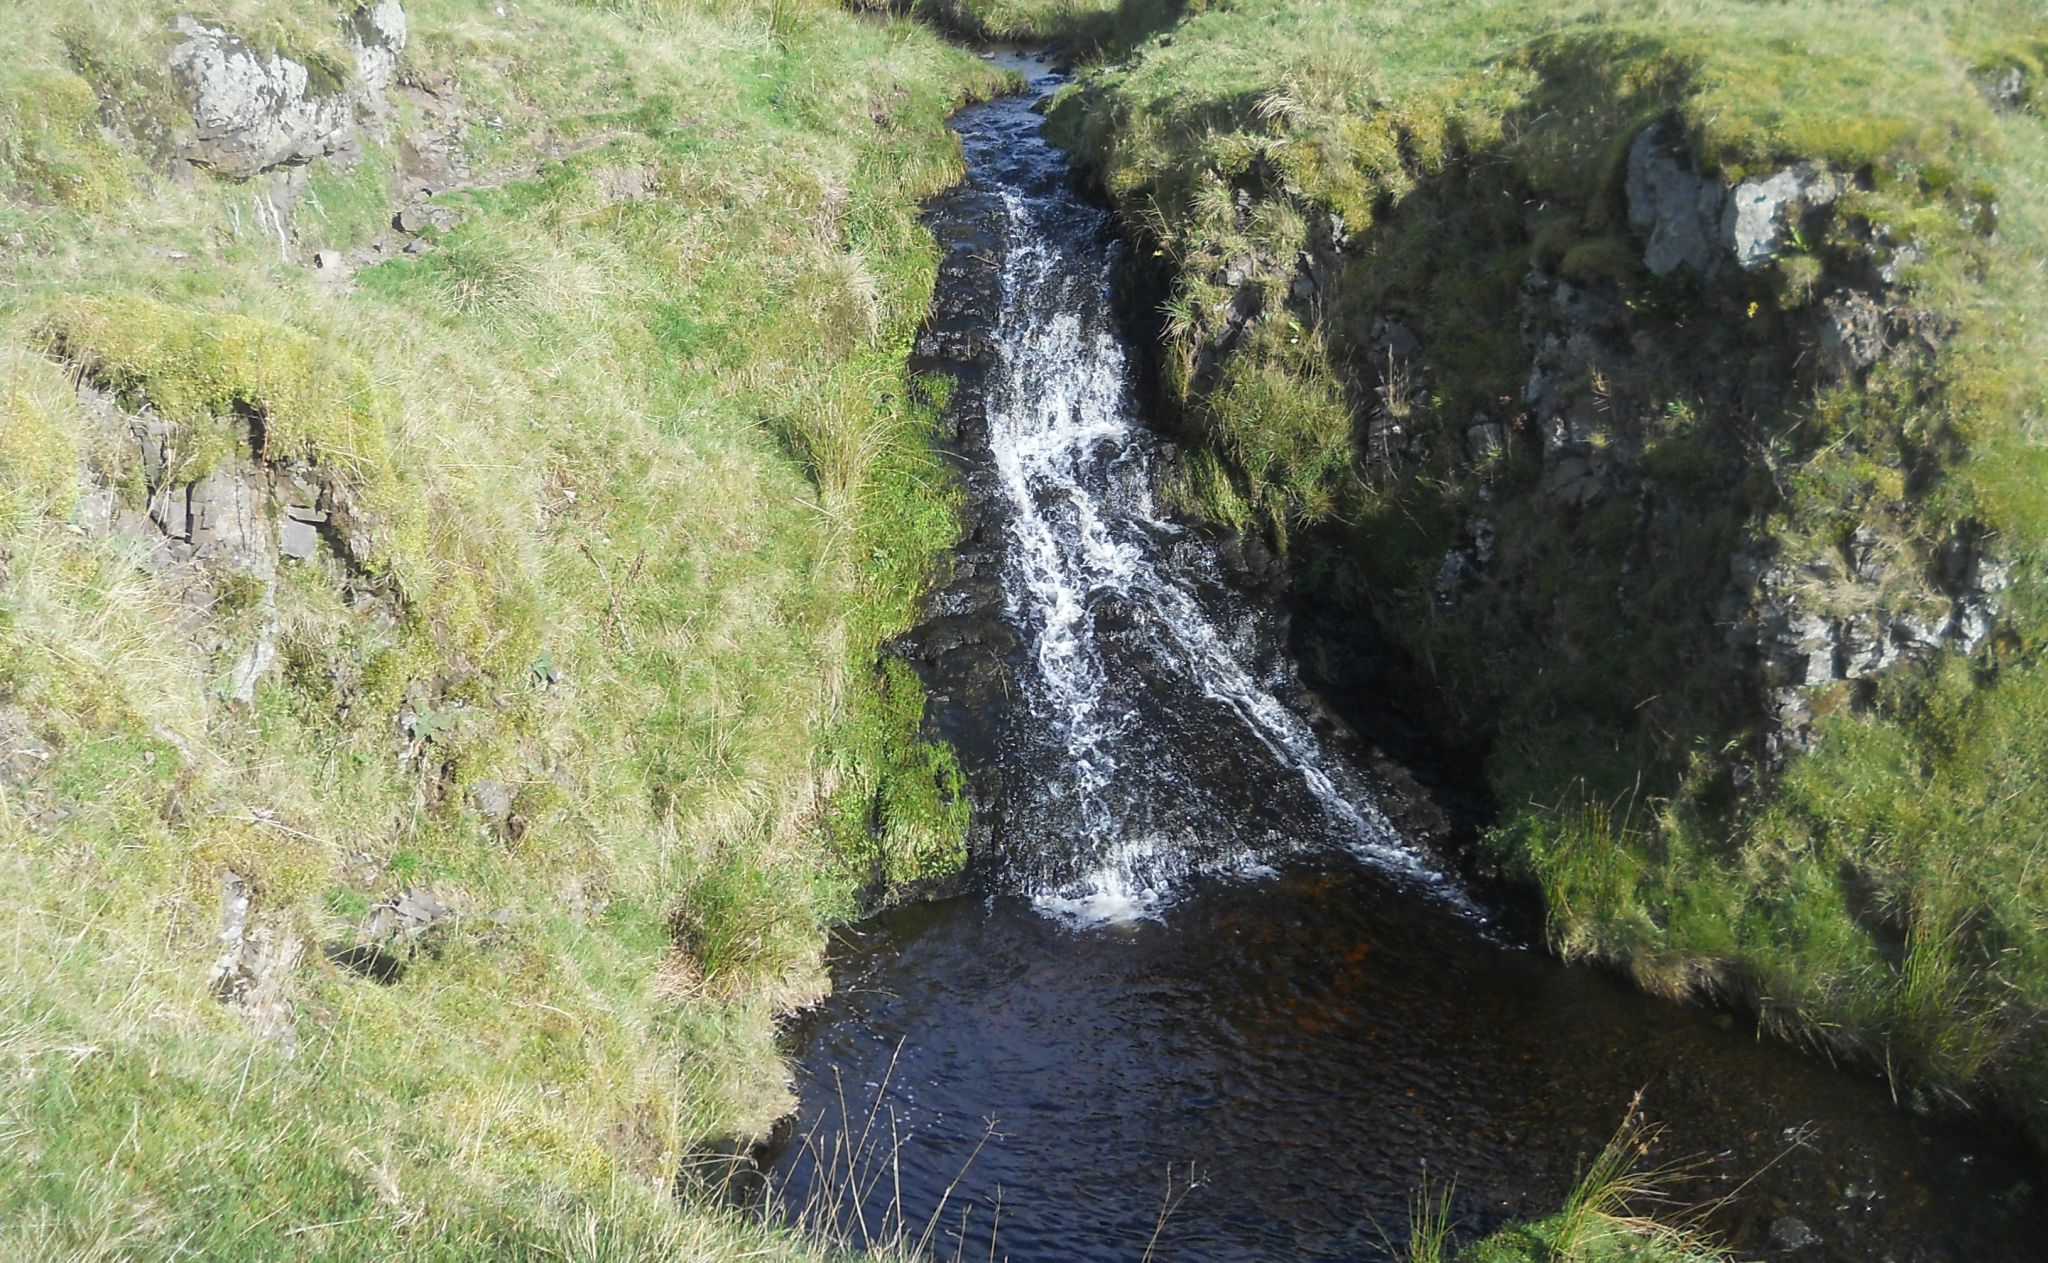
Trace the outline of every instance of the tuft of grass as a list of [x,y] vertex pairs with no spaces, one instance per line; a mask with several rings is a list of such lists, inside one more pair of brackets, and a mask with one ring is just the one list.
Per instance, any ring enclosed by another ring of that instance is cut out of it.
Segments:
[[1660,1131],[1641,1116],[1639,1098],[1631,1103],[1622,1123],[1576,1181],[1558,1212],[1537,1222],[1505,1228],[1459,1253],[1460,1263],[1710,1263],[1731,1257],[1685,1221],[1692,1216],[1674,1213],[1673,1185],[1685,1175],[1683,1167],[1648,1165]]
[[11,535],[40,517],[66,518],[76,497],[80,459],[71,415],[76,405],[57,367],[14,353],[0,360],[0,530]]
[[1453,1257],[1450,1252],[1454,1225],[1453,1210],[1455,1182],[1445,1185],[1433,1193],[1425,1176],[1424,1182],[1411,1194],[1409,1201],[1409,1231],[1404,1257],[1407,1263],[1445,1263]]

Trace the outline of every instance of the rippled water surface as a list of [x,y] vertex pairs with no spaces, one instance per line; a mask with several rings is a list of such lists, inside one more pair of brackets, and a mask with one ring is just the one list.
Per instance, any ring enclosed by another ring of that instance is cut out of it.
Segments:
[[1795,1216],[1821,1239],[1795,1257],[1845,1260],[2048,1259],[2048,1225],[2031,1158],[1964,1127],[1932,1124],[1896,1106],[1882,1086],[1766,1042],[1730,1018],[1664,1004],[1504,941],[1481,906],[1389,820],[1384,788],[1355,764],[1356,743],[1316,710],[1263,610],[1233,593],[1215,550],[1156,507],[1161,441],[1143,426],[1109,288],[1121,247],[1104,212],[1073,192],[1032,106],[1057,80],[1025,59],[1035,91],[961,114],[970,182],[937,211],[953,283],[984,285],[987,329],[957,338],[983,421],[961,444],[984,557],[962,556],[966,580],[939,596],[933,619],[1000,624],[1004,636],[964,637],[1000,655],[1001,690],[976,692],[942,664],[929,672],[935,710],[993,796],[977,832],[978,895],[889,914],[845,934],[835,957],[836,995],[792,1032],[800,1073],[799,1137],[781,1149],[773,1173],[786,1201],[860,1239],[931,1224],[938,1254],[1030,1260],[1179,1260],[1379,1259],[1403,1239],[1413,1190],[1449,1187],[1464,1232],[1550,1211],[1640,1092],[1645,1116],[1667,1125],[1658,1158],[1694,1167],[1681,1192],[1739,1247],[1767,1253],[1773,1225]]
[[[820,1153],[842,1162],[874,1102],[883,1101],[875,1146],[864,1166],[871,1176],[894,1164],[867,1202],[878,1225],[900,1177],[911,1219],[922,1225],[959,1176],[947,1205],[944,1255],[967,1210],[966,1257],[981,1258],[1000,1202],[999,1254],[1017,1260],[1137,1260],[1152,1234],[1171,1163],[1181,1184],[1192,1162],[1197,1183],[1164,1226],[1158,1258],[1188,1260],[1384,1259],[1384,1239],[1405,1240],[1408,1196],[1425,1180],[1456,1183],[1455,1206],[1468,1230],[1549,1212],[1640,1091],[1645,1115],[1668,1126],[1660,1158],[1701,1163],[1679,1194],[1692,1203],[1734,1196],[1714,1226],[1762,1254],[1774,1221],[1796,1215],[1825,1242],[1793,1258],[1859,1260],[2039,1260],[2046,1222],[2021,1156],[1896,1107],[1880,1084],[1839,1072],[1707,1012],[1651,1001],[1612,979],[1484,942],[1466,924],[1351,861],[1307,865],[1260,882],[1220,882],[1185,894],[1166,919],[1076,932],[1017,899],[961,900],[888,914],[849,935],[834,967],[840,990],[802,1033],[802,1117],[810,1142],[791,1145],[781,1170],[809,1189]],[[968,1163],[991,1120],[996,1134]]]

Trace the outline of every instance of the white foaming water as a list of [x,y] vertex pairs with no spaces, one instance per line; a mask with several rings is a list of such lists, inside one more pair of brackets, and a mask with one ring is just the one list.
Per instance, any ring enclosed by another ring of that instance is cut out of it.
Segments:
[[[1107,251],[1092,271],[1054,243],[1060,228],[1072,235],[1075,207],[1054,210],[1006,190],[1008,225],[997,360],[988,391],[989,453],[1010,513],[1004,572],[1006,611],[1031,649],[1031,665],[1020,682],[1025,706],[1062,755],[1047,782],[1034,787],[1048,827],[1063,835],[1056,863],[1020,879],[1040,910],[1078,927],[1156,917],[1189,872],[1269,873],[1261,857],[1327,840],[1470,908],[1460,893],[1406,845],[1378,808],[1338,788],[1314,730],[1262,682],[1183,577],[1163,563],[1163,543],[1182,534],[1157,513],[1149,478],[1149,440],[1136,424],[1128,357],[1107,318]],[[1118,671],[1142,673],[1160,698],[1205,698],[1210,722],[1241,727],[1270,758],[1271,769],[1252,771],[1259,795],[1310,797],[1320,821],[1306,832],[1232,821],[1202,809],[1205,781],[1214,768],[1175,765],[1172,745],[1130,748],[1139,722]],[[1111,608],[1145,643],[1141,666],[1107,660],[1098,621]],[[1164,832],[1153,819],[1161,805],[1186,817]]]

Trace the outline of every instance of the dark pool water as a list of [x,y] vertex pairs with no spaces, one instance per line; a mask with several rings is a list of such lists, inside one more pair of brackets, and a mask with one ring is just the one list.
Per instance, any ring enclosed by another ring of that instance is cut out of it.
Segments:
[[[1350,860],[1189,891],[1164,919],[1076,931],[1018,899],[964,899],[894,912],[847,933],[834,962],[839,992],[799,1030],[803,1130],[777,1166],[792,1205],[816,1194],[822,1157],[840,1173],[879,1100],[867,1158],[852,1164],[871,1185],[864,1214],[879,1229],[897,1195],[920,1230],[944,1201],[938,1253],[987,1258],[999,1204],[998,1257],[1022,1260],[1137,1260],[1151,1241],[1170,1178],[1182,1199],[1159,1233],[1156,1258],[1171,1260],[1385,1259],[1406,1234],[1410,1194],[1455,1182],[1455,1214],[1468,1233],[1550,1211],[1640,1094],[1643,1115],[1666,1128],[1654,1158],[1696,1168],[1673,1192],[1690,1206],[1728,1199],[1708,1223],[1750,1255],[1838,1261],[2048,1259],[2048,1224],[2029,1159],[1987,1137],[1898,1108],[1882,1084],[1828,1067],[1721,1015],[1652,1000],[1601,974],[1486,942],[1469,925]],[[1808,1225],[1823,1244],[1789,1255],[1770,1249],[1771,1226],[1788,1215]]]

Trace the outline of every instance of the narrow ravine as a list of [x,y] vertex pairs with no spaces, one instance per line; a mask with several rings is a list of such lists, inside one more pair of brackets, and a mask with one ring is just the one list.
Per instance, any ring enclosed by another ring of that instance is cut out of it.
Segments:
[[1732,1019],[1660,1003],[1514,944],[1390,811],[1386,790],[1302,689],[1271,615],[1235,590],[1225,556],[1161,510],[1156,486],[1170,455],[1144,422],[1111,287],[1122,246],[1107,213],[1076,192],[1033,107],[1059,80],[1041,60],[1018,58],[1032,90],[959,115],[970,178],[934,212],[949,255],[926,358],[961,377],[960,440],[975,527],[920,644],[937,715],[983,789],[971,896],[890,913],[847,934],[835,962],[837,994],[795,1032],[802,1112],[774,1173],[789,1209],[865,1242],[932,1224],[936,1254],[1023,1260],[1138,1259],[1212,1260],[1388,1258],[1403,1239],[1413,1190],[1451,1185],[1464,1232],[1548,1212],[1640,1091],[1646,1115],[1668,1126],[1661,1157],[1695,1162],[1688,1201],[1725,1199],[1710,1219],[1738,1248],[1763,1255],[1810,1236],[1797,1258],[1921,1260],[2026,1258],[2048,1223],[2027,1159],[1989,1136],[1915,1116],[1874,1084],[1764,1041]]

